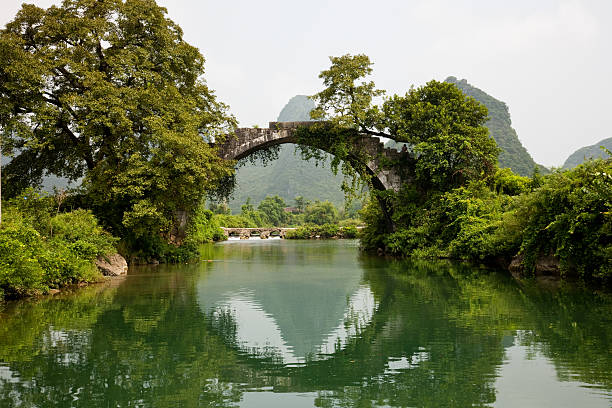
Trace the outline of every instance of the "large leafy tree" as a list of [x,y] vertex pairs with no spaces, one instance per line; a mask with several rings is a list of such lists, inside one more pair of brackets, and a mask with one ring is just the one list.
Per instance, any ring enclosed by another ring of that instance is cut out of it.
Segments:
[[61,6],[44,9],[25,4],[14,19],[0,33],[0,123],[5,149],[13,152],[14,158],[6,168],[6,187],[14,193],[23,187],[37,183],[46,172],[75,179],[85,176],[84,186],[93,206],[104,221],[117,232],[139,233],[168,230],[173,216],[177,211],[193,209],[201,201],[204,191],[213,187],[233,170],[219,158],[206,141],[221,138],[236,125],[225,105],[219,102],[203,80],[204,60],[198,49],[183,41],[181,29],[166,16],[166,10],[151,0],[64,0]]
[[364,79],[372,73],[372,64],[366,55],[346,55],[339,57],[331,57],[331,68],[320,73],[325,89],[313,96],[318,106],[312,113],[314,119],[327,119],[331,122],[334,136],[325,141],[335,145],[331,150],[338,152],[346,151],[355,154],[350,145],[350,138],[357,134],[386,137],[409,145],[411,178],[420,189],[427,191],[445,191],[464,184],[470,180],[494,174],[498,150],[494,140],[490,137],[484,124],[487,119],[487,109],[471,97],[467,97],[453,84],[431,81],[419,88],[412,88],[403,96],[394,95],[385,99],[381,105],[374,104],[376,97],[383,95],[385,91],[377,90],[373,82]]

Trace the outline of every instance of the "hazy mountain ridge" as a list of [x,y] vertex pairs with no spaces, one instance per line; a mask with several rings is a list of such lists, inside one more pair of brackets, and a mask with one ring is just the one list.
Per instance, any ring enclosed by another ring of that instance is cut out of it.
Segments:
[[489,119],[485,125],[489,130],[491,135],[501,149],[498,160],[501,168],[510,168],[516,173],[525,176],[530,176],[536,164],[532,157],[521,143],[515,130],[513,129],[508,107],[504,102],[497,99],[468,83],[466,79],[458,80],[455,76],[450,76],[444,81],[456,85],[465,94],[472,97],[486,106],[489,112]]
[[601,149],[601,145],[602,146],[609,150],[612,150],[612,137],[610,138],[604,139],[592,145],[583,147],[577,150],[569,156],[563,165],[563,169],[570,169],[575,167],[582,163],[586,160],[590,159],[603,158],[607,158],[611,156]]

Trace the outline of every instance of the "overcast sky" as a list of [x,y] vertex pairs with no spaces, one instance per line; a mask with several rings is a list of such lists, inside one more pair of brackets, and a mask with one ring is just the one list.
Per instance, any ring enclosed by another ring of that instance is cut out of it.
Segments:
[[[451,75],[462,78],[508,104],[515,128],[522,142],[537,162],[549,166],[560,166],[573,150],[612,136],[612,0],[528,0],[499,1],[489,0],[406,0],[402,1],[314,0],[296,2],[287,0],[233,1],[158,0],[168,11],[169,16],[183,28],[186,40],[200,49],[207,61],[206,79],[219,98],[228,104],[242,126],[265,125],[275,119],[286,102],[296,94],[313,94],[322,88],[318,73],[329,66],[328,56],[366,53],[374,63],[374,79],[379,88],[402,95],[412,85],[419,86],[432,79],[442,80]],[[12,19],[20,6],[22,0],[0,0],[0,26]],[[45,7],[58,2],[51,0],[31,0],[35,4]]]

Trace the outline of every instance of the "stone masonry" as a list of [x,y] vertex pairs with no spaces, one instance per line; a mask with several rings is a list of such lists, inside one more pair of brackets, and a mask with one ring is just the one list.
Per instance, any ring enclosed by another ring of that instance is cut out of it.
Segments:
[[[311,125],[317,122],[269,122],[269,128],[241,128],[237,129],[234,136],[229,136],[225,142],[219,146],[219,156],[225,159],[240,160],[259,150],[273,146],[288,143],[297,143],[295,131],[298,127]],[[403,153],[393,149],[385,148],[383,143],[378,138],[365,135],[355,141],[356,147],[366,152],[371,159],[366,165],[373,178],[374,189],[383,190],[390,190],[398,191],[402,184],[402,177],[393,169],[384,169],[381,162],[388,160],[397,160]]]

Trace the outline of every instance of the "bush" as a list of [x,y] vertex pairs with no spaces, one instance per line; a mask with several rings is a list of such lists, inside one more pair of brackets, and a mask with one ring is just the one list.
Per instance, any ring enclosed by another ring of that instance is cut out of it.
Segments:
[[116,252],[115,246],[118,240],[101,228],[98,224],[97,220],[93,214],[89,211],[79,209],[74,211],[60,214],[50,219],[51,234],[52,238],[56,240],[68,243],[72,251],[78,254],[85,259],[93,259],[98,256],[103,255],[107,255]]
[[[317,225],[310,224],[298,227],[294,230],[288,230],[285,235],[285,238],[290,239],[303,239],[326,238],[345,237],[342,229],[337,225],[333,224]],[[354,232],[356,237],[356,228],[354,228]],[[352,233],[350,227],[348,233]]]
[[6,294],[20,296],[26,295],[32,292],[46,290],[44,283],[45,277],[45,271],[38,261],[38,256],[42,252],[44,244],[42,237],[34,228],[21,225],[6,225],[6,222],[0,229],[0,286]]
[[224,240],[225,236],[219,225],[218,216],[215,216],[211,210],[200,208],[200,210],[191,218],[189,226],[187,230],[187,235],[186,242],[198,245],[205,243]]
[[342,227],[350,227],[348,226],[356,227],[361,226],[365,223],[359,219],[352,218],[348,218],[338,222],[338,225]]
[[524,256],[525,267],[532,268],[538,255],[552,253],[559,257],[563,269],[567,271],[574,270],[586,277],[594,277],[612,280],[612,159],[587,162],[569,171],[560,171],[544,178],[542,186],[523,198],[517,205],[513,221],[521,227],[521,252]]
[[366,225],[361,234],[363,246],[369,249],[384,248],[388,253],[414,257],[448,257],[486,262],[502,256],[506,261],[521,252],[527,270],[532,270],[538,257],[553,254],[559,258],[562,271],[576,271],[586,278],[593,277],[612,281],[612,159],[588,162],[569,171],[560,171],[544,177],[535,172],[532,179],[516,176],[506,169],[496,172],[492,182],[476,181],[466,186],[427,196],[419,195],[414,188],[406,188],[397,193],[375,193],[392,205],[395,231],[389,234],[385,230],[385,221],[378,200],[371,200],[360,214]]
[[492,182],[494,190],[498,193],[501,193],[513,196],[529,192],[533,183],[529,178],[520,176],[514,173],[508,168],[503,169],[498,169],[492,177]]
[[197,258],[199,254],[196,242],[186,241],[180,246],[169,244],[162,236],[156,235],[142,236],[130,236],[123,238],[121,242],[122,252],[129,253],[130,257],[140,263],[150,263],[154,262],[167,263],[183,263]]
[[306,223],[320,225],[331,224],[337,222],[338,218],[339,218],[337,209],[335,207],[331,202],[327,201],[319,202],[321,201],[315,201],[315,202],[307,206],[305,210],[305,214],[304,219]]
[[340,233],[343,238],[350,238],[348,239],[356,238],[358,235],[358,231],[356,227],[352,225],[348,225],[350,226],[341,227],[340,229]]
[[72,284],[80,282],[91,282],[97,280],[100,276],[98,269],[92,261],[95,256],[90,254],[96,250],[89,249],[85,251],[73,244],[67,244],[59,239],[51,241],[47,247],[38,254],[38,262],[44,271],[44,286],[57,288],[68,284]]
[[89,211],[79,210],[52,216],[54,203],[45,196],[30,192],[13,200],[5,208],[3,223],[0,229],[0,292],[5,296],[17,297],[46,291],[50,288],[56,288],[74,283],[95,281],[101,277],[94,263],[97,256],[109,254],[115,251],[116,238],[102,230],[94,216]]

